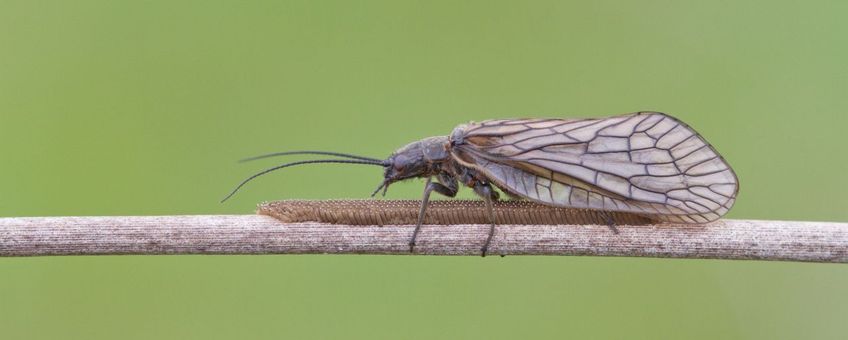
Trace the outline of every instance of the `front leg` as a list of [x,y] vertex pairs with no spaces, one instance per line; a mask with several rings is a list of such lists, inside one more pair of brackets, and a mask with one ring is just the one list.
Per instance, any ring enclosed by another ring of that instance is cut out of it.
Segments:
[[426,182],[417,223],[410,241],[409,246],[410,252],[414,251],[415,242],[418,234],[423,223],[431,192],[435,190],[437,192],[448,197],[455,197],[458,191],[458,185],[455,179],[446,175],[439,175],[439,179],[448,185],[436,182],[432,182],[432,177],[428,177]]

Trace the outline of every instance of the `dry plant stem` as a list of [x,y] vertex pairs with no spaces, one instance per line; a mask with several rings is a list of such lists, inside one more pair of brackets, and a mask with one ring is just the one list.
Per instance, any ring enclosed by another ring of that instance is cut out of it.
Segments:
[[[47,217],[0,218],[0,256],[91,255],[124,254],[150,255],[171,254],[409,254],[408,244],[414,225],[359,226],[316,223],[284,223],[272,217],[257,215],[199,215],[193,216]],[[670,225],[618,226],[620,234],[613,234],[606,225],[498,225],[490,248],[490,254],[519,255],[569,255],[776,260],[820,262],[848,262],[848,223],[735,220],[722,220],[706,225]],[[488,233],[488,224],[469,225],[424,225],[419,236],[415,254],[479,256],[479,250]]]

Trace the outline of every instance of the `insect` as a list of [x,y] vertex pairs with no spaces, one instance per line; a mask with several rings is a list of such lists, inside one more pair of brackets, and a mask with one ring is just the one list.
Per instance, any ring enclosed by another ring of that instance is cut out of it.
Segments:
[[693,129],[676,118],[657,112],[639,112],[603,118],[571,119],[507,119],[473,122],[456,127],[450,135],[425,138],[400,148],[384,160],[341,153],[318,151],[298,151],[274,153],[246,159],[251,160],[276,156],[300,154],[315,154],[346,158],[310,160],[283,164],[260,172],[244,180],[224,200],[229,198],[248,182],[261,175],[290,166],[315,163],[337,163],[374,165],[384,167],[384,179],[371,196],[383,190],[383,196],[391,183],[413,178],[426,178],[417,224],[409,243],[412,253],[432,191],[452,198],[458,193],[460,183],[470,188],[486,202],[491,220],[490,232],[480,252],[485,256],[494,234],[495,222],[492,203],[500,198],[496,188],[510,196],[548,205],[637,213],[658,221],[678,223],[701,223],[713,221],[727,213],[734,203],[738,190],[738,178],[723,157]]

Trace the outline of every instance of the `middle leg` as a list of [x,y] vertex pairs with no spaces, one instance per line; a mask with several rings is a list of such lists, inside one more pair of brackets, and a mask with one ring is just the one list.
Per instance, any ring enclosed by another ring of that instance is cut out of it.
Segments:
[[499,200],[499,194],[494,190],[490,184],[483,182],[475,182],[473,189],[477,194],[483,198],[486,204],[491,223],[489,233],[485,242],[481,249],[481,253],[482,257],[485,257],[487,253],[492,239],[494,235],[496,223],[493,207],[493,202]]

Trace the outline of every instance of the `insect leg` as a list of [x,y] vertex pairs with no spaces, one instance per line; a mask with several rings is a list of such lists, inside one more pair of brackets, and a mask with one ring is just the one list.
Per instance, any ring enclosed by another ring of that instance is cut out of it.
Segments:
[[488,236],[481,250],[481,255],[485,257],[492,239],[494,235],[496,222],[493,207],[493,201],[497,200],[499,196],[497,192],[493,190],[491,186],[488,183],[476,182],[473,188],[476,193],[483,198],[486,203],[490,218],[491,224]]
[[435,190],[436,192],[449,197],[455,197],[458,191],[458,185],[455,179],[447,175],[440,174],[438,179],[448,185],[441,184],[443,183],[432,182],[432,177],[428,177],[423,194],[422,201],[417,223],[410,241],[409,246],[410,252],[414,251],[415,242],[418,234],[423,223],[431,192]]
[[610,213],[606,212],[607,211],[600,210],[599,213],[602,218],[604,218],[608,226],[614,234],[619,234],[619,230],[616,226],[615,222]]

